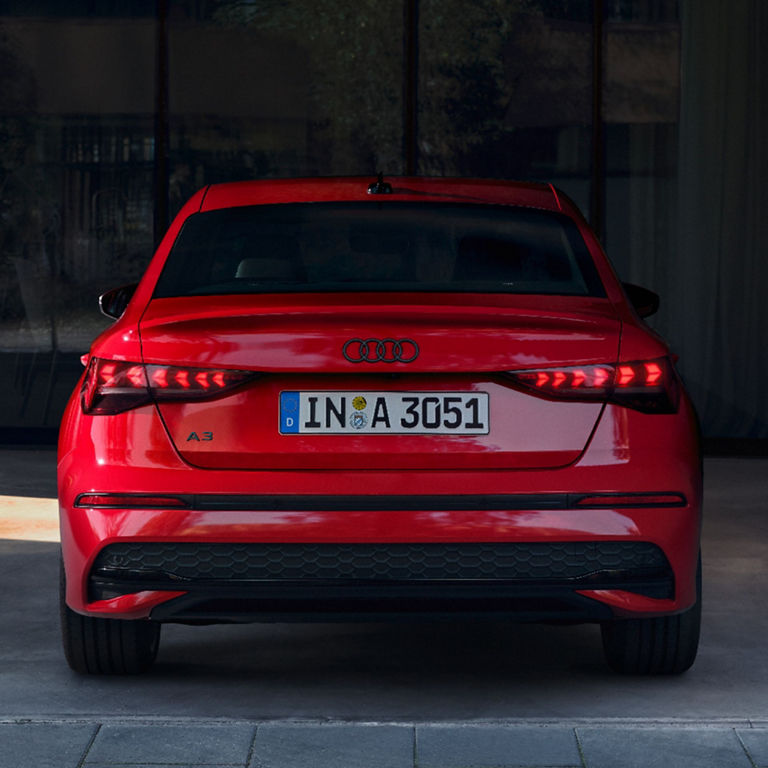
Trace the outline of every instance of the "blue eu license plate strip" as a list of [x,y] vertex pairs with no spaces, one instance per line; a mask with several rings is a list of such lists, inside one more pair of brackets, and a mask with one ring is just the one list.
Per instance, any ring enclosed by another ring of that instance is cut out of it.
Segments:
[[280,393],[279,432],[286,435],[297,434],[489,434],[489,395],[483,392],[429,392],[285,391]]
[[299,434],[299,416],[300,392],[280,392],[280,432],[283,434]]

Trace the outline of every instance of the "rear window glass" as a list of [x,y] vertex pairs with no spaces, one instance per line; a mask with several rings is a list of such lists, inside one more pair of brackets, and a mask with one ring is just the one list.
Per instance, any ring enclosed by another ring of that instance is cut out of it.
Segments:
[[573,221],[564,215],[544,211],[504,206],[368,202],[289,204],[231,208],[196,214],[186,221],[170,253],[155,290],[155,297],[247,293],[389,291],[564,294],[568,295],[605,296],[589,252]]

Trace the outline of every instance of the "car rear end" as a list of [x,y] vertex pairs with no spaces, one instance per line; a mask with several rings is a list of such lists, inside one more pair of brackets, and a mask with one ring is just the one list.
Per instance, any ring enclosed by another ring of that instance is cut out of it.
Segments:
[[[83,378],[63,420],[59,471],[67,608],[80,616],[132,623],[375,619],[480,615],[530,620],[598,621],[627,630],[631,621],[688,615],[696,607],[701,488],[695,418],[665,344],[637,319],[589,229],[572,206],[550,188],[485,182],[396,180],[391,195],[370,195],[360,180],[222,185],[199,194],[177,218],[122,318],[93,344]],[[637,671],[682,671],[680,659],[662,668]]]

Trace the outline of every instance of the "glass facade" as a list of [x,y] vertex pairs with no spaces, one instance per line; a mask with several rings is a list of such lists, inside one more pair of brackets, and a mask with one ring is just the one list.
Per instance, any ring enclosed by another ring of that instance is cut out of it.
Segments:
[[204,184],[228,180],[285,176],[371,174],[381,169],[394,175],[403,171],[402,153],[403,5],[375,0],[336,0],[332,3],[318,3],[313,0],[267,0],[257,3],[228,0],[198,3],[171,0],[168,7],[167,34],[168,108],[168,206],[172,216],[189,195]]
[[418,171],[427,175],[472,176],[551,181],[568,193],[584,211],[589,211],[592,149],[591,136],[593,89],[593,11],[591,2],[510,0],[503,3],[487,0],[468,4],[457,0],[422,0],[419,4],[418,89]]
[[22,437],[34,436],[36,429],[56,427],[64,404],[81,370],[78,358],[107,323],[94,304],[98,294],[117,283],[135,281],[148,262],[154,243],[153,223],[155,156],[154,105],[154,4],[104,3],[73,3],[65,14],[66,2],[0,4],[0,54],[3,83],[0,96],[0,385],[3,395],[0,428],[15,428]]
[[0,429],[7,442],[52,438],[65,402],[81,370],[79,358],[108,320],[98,313],[96,298],[103,290],[138,279],[169,220],[196,189],[214,181],[306,175],[424,174],[551,180],[572,197],[597,227],[622,277],[652,287],[664,286],[676,227],[681,28],[678,0],[387,0],[259,0],[0,0],[0,388],[3,394]]

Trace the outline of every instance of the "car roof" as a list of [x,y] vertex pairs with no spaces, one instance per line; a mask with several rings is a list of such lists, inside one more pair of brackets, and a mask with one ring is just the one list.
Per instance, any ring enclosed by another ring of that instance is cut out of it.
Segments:
[[364,201],[384,202],[388,200],[510,205],[539,208],[554,211],[570,209],[569,201],[551,185],[500,180],[417,177],[385,177],[383,181],[392,186],[391,194],[369,194],[368,187],[377,180],[372,177],[336,177],[262,180],[214,184],[206,190],[199,210],[203,212],[230,207],[286,203]]

